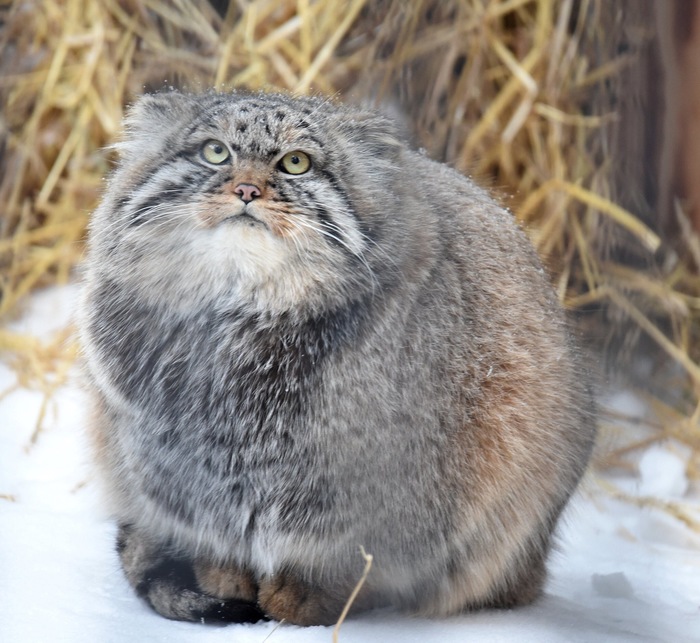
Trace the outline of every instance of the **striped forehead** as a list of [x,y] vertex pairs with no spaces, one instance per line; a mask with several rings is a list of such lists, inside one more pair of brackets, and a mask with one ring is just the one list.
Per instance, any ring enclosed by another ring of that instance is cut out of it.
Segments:
[[306,106],[296,108],[280,103],[249,100],[223,106],[216,106],[207,113],[201,114],[195,130],[203,130],[221,138],[241,158],[272,158],[291,145],[302,146],[306,143],[319,146],[320,142],[312,122],[312,110]]

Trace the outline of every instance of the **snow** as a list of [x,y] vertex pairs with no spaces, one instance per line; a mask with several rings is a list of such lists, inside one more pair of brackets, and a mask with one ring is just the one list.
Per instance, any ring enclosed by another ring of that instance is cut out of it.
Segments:
[[615,598],[633,598],[634,592],[632,586],[623,572],[618,572],[609,574],[593,574],[592,579],[593,589],[600,595]]
[[[57,391],[36,444],[29,445],[42,401],[42,394],[21,388],[0,399],[0,642],[118,642],[135,641],[281,643],[332,641],[332,627],[303,628],[275,623],[214,627],[168,621],[154,614],[136,598],[121,574],[114,549],[115,528],[101,503],[99,486],[92,473],[86,434],[86,407],[76,368],[68,385]],[[465,641],[493,642],[684,641],[700,641],[700,536],[665,512],[616,500],[602,490],[596,478],[589,476],[566,512],[559,529],[559,544],[550,561],[550,577],[544,598],[531,607],[510,611],[488,611],[440,620],[417,619],[386,610],[348,620],[340,630],[340,642],[461,643]],[[688,480],[684,469],[689,455],[673,443],[650,446],[639,458],[639,475],[605,479],[628,493],[698,503],[697,484]],[[12,328],[46,337],[63,327],[72,315],[77,295],[75,285],[42,292],[32,298],[30,308]],[[624,392],[609,404],[641,414],[646,410],[634,396]],[[15,384],[15,374],[4,364],[0,364],[0,393]]]
[[641,456],[638,467],[641,480],[640,491],[642,495],[681,498],[688,492],[689,482],[685,473],[687,460],[687,453],[684,458],[682,453],[670,451],[667,447],[660,445],[653,445]]

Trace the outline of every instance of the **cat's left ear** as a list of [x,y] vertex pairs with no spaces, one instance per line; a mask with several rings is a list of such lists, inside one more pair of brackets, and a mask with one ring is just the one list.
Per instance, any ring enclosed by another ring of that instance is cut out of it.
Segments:
[[377,112],[353,110],[352,112],[342,115],[339,124],[339,129],[347,138],[349,142],[366,150],[374,156],[387,157],[394,157],[405,144],[399,130],[391,120]]

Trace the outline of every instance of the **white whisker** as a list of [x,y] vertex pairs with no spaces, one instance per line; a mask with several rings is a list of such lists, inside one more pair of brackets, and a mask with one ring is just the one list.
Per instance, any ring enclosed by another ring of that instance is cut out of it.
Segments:
[[[295,217],[293,223],[299,229],[305,229],[313,231],[335,241],[349,252],[353,256],[359,260],[366,270],[371,283],[373,291],[379,286],[379,282],[372,268],[362,252],[359,252],[354,249],[341,237],[330,232],[326,227],[331,227],[330,225],[313,222],[307,219],[303,219],[299,217]],[[343,231],[337,226],[332,227],[341,235]]]

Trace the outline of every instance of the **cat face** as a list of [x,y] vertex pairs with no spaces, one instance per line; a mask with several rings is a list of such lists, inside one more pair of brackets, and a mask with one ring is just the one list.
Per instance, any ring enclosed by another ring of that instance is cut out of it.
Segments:
[[177,296],[185,290],[218,293],[228,290],[260,296],[266,289],[280,298],[285,292],[298,299],[325,291],[374,285],[383,228],[395,197],[393,189],[400,146],[389,125],[377,115],[337,107],[318,99],[293,99],[280,95],[208,94],[196,96],[175,92],[143,97],[127,117],[125,140],[117,146],[123,156],[92,227],[96,245],[109,246],[112,260],[117,253],[124,256],[124,276],[150,285],[154,296]]

